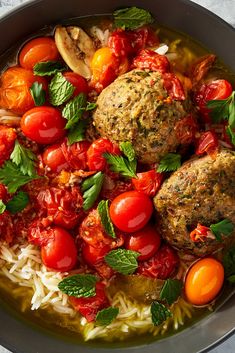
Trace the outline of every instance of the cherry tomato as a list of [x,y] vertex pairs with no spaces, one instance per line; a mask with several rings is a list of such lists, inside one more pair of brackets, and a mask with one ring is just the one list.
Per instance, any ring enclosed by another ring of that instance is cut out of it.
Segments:
[[138,178],[134,178],[133,177],[132,182],[136,190],[139,191],[143,192],[147,195],[151,197],[155,196],[157,192],[160,188],[163,180],[163,174],[161,173],[157,173],[155,169],[154,170],[146,171],[148,172],[137,173]]
[[52,38],[48,37],[40,37],[31,40],[24,45],[19,55],[19,62],[21,66],[22,67],[26,69],[33,69],[35,65],[36,64],[40,62],[53,61],[57,60],[59,57],[59,53],[54,40]]
[[76,142],[71,145],[70,146],[66,138],[65,139],[61,144],[61,148],[65,158],[71,169],[80,170],[80,169],[85,170],[87,169],[87,153],[90,146],[90,143],[87,141]]
[[96,284],[96,295],[92,297],[88,298],[83,298],[69,297],[70,301],[72,305],[80,314],[86,318],[88,322],[96,321],[95,320],[96,316],[98,312],[99,311],[105,308],[110,306],[108,299],[105,292],[105,286],[103,283],[99,282],[97,283]]
[[69,165],[65,158],[65,157],[62,151],[61,144],[56,144],[47,148],[44,152],[42,157],[43,161],[44,164],[53,172],[58,173],[62,170],[67,170],[69,169]]
[[103,184],[101,192],[100,197],[104,199],[109,199],[107,200],[113,201],[116,197],[122,193],[133,190],[133,186],[131,182],[129,181],[116,180],[108,175],[105,175],[105,177],[104,184]]
[[157,54],[155,51],[147,49],[143,49],[145,50],[141,50],[139,54],[134,59],[132,64],[134,68],[137,68],[142,70],[147,69],[151,70],[152,71],[160,71],[161,73],[165,73],[169,71],[170,67],[169,61],[168,60],[166,56]]
[[5,201],[6,201],[7,197],[8,193],[7,195],[7,190],[5,186],[6,185],[4,185],[0,183],[0,200]]
[[31,70],[27,70],[23,68],[19,67],[11,67],[4,72],[1,77],[0,92],[0,106],[3,108],[8,109],[12,111],[17,114],[24,114],[28,110],[35,106],[32,96],[30,92],[30,87],[37,81],[43,85],[43,89],[47,90],[47,83],[45,79],[39,76],[35,76]]
[[103,48],[98,49],[95,53],[91,62],[92,78],[93,81],[98,82],[104,87],[108,85],[117,77],[117,73],[119,65],[119,60],[113,54],[111,49],[107,47],[103,47]]
[[194,64],[191,70],[191,77],[194,85],[197,84],[205,77],[209,70],[213,65],[216,60],[216,56],[212,54],[209,54],[199,58]]
[[160,246],[161,240],[160,236],[154,227],[148,225],[139,231],[132,234],[126,238],[125,245],[126,249],[138,252],[140,253],[140,256],[138,257],[138,261],[148,260],[150,258],[156,253]]
[[6,126],[0,125],[0,166],[2,166],[5,161],[9,159],[12,152],[14,148],[15,141],[17,137],[15,130]]
[[8,244],[11,243],[14,237],[13,223],[12,218],[9,212],[7,211],[6,211],[1,214],[0,215],[0,239],[1,239],[5,240]]
[[103,156],[104,153],[107,153],[119,155],[121,154],[121,152],[118,146],[114,144],[109,140],[104,138],[100,138],[100,139],[94,141],[87,151],[88,161],[88,166],[90,170],[95,171],[104,171],[107,165],[106,159]]
[[69,83],[70,82],[75,88],[75,92],[74,90],[73,97],[74,97],[80,94],[81,93],[88,94],[88,85],[86,80],[81,76],[80,75],[73,72],[64,72],[63,75]]
[[41,254],[42,260],[45,266],[54,270],[63,272],[72,270],[76,264],[77,260],[77,249],[73,238],[67,231],[63,229],[58,227],[53,228],[53,238],[48,241],[47,244],[41,247]]
[[119,195],[112,202],[110,206],[110,216],[112,221],[116,227],[125,232],[130,233],[137,231],[144,227],[148,222],[152,214],[153,210],[153,205],[151,199],[147,195],[142,192],[133,191],[129,191]]
[[198,131],[198,126],[194,118],[191,114],[186,117],[178,121],[175,126],[175,129],[178,140],[180,141],[182,145],[191,143],[195,140],[195,136]]
[[211,154],[215,152],[217,149],[219,145],[218,139],[216,134],[212,131],[207,131],[203,133],[202,132],[199,139],[197,142],[197,147],[195,152],[197,155],[201,155],[205,153]]
[[179,263],[179,259],[177,253],[168,245],[163,245],[156,253],[153,257],[148,260],[144,261],[140,263],[137,271],[139,274],[154,278],[162,279],[166,279],[170,277],[175,271]]
[[185,282],[185,294],[189,302],[195,305],[204,305],[210,303],[219,293],[223,285],[224,279],[224,269],[221,263],[217,260],[213,258],[203,258],[192,265],[187,274]]
[[185,94],[184,89],[180,81],[176,75],[172,73],[164,73],[162,76],[164,84],[164,86],[167,91],[167,92],[171,99],[176,100],[185,100]]
[[24,134],[30,139],[40,144],[51,144],[55,142],[64,136],[65,132],[64,128],[66,121],[62,116],[59,110],[55,108],[51,107],[42,106],[38,107],[32,109],[25,113],[21,120],[21,128]]
[[190,237],[193,242],[205,242],[203,241],[207,240],[208,234],[210,234],[211,231],[209,227],[204,226],[199,223],[198,223],[196,228],[190,233]]
[[102,247],[94,247],[86,243],[84,243],[82,249],[82,255],[85,262],[91,267],[93,267],[103,260],[105,255],[110,251],[110,247],[107,245],[106,245]]

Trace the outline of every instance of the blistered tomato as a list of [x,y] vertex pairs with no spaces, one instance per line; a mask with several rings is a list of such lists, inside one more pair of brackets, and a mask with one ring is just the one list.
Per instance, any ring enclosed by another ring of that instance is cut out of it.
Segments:
[[221,263],[217,260],[213,258],[205,258],[198,261],[190,268],[186,277],[185,286],[185,294],[189,302],[195,305],[204,305],[210,303],[219,293],[223,285],[224,279],[224,269]]

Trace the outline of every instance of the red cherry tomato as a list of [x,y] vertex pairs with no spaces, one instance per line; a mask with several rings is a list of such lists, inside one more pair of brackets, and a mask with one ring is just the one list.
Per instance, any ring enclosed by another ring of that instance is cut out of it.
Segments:
[[55,142],[64,136],[65,132],[64,128],[66,121],[62,116],[59,110],[55,108],[51,107],[42,106],[38,107],[32,109],[25,113],[21,120],[21,128],[24,134],[30,139],[40,144],[51,144]]
[[69,297],[70,301],[72,305],[80,314],[86,318],[88,322],[96,321],[95,320],[96,316],[98,312],[99,311],[109,306],[110,306],[108,299],[105,292],[105,286],[103,283],[99,282],[97,283],[96,284],[96,295],[92,297],[88,298],[83,298]]
[[212,131],[207,131],[203,133],[202,132],[199,139],[197,142],[197,147],[195,152],[197,155],[201,155],[205,153],[212,154],[216,151],[219,145],[218,139],[216,134]]
[[53,61],[58,59],[59,57],[59,53],[54,40],[52,38],[48,37],[41,37],[30,40],[28,43],[27,42],[24,46],[21,51],[19,55],[19,62],[21,66],[22,67],[26,69],[33,69],[35,65],[36,64],[40,62]]
[[164,73],[162,76],[164,84],[164,86],[167,91],[167,92],[171,99],[176,100],[181,100],[179,101],[185,100],[185,94],[184,89],[180,81],[176,75],[172,73]]
[[170,66],[169,62],[166,56],[157,54],[157,53],[152,50],[146,49],[142,50],[141,50],[139,54],[134,59],[132,64],[134,68],[137,68],[142,70],[147,69],[151,70],[152,71],[160,71],[161,73],[165,73],[169,71],[170,67]]
[[156,253],[160,246],[161,240],[160,236],[156,230],[156,229],[149,225],[138,231],[132,234],[126,238],[125,245],[126,249],[138,252],[140,253],[140,256],[138,257],[138,261],[148,260],[150,258]]
[[161,279],[167,279],[173,274],[177,267],[179,263],[179,259],[177,253],[168,245],[163,245],[156,253],[153,257],[148,260],[145,261],[140,263],[138,269],[138,273],[146,276]]
[[41,254],[42,260],[45,266],[54,270],[63,272],[72,270],[76,264],[77,260],[77,249],[73,237],[64,229],[57,227],[52,228],[53,232],[53,238],[49,239],[47,243],[41,247]]
[[163,174],[161,173],[157,173],[154,168],[154,170],[146,171],[148,172],[137,173],[138,178],[134,178],[133,177],[132,182],[136,190],[139,191],[143,192],[147,195],[151,197],[155,196],[157,192],[160,188],[163,180]]
[[61,143],[61,148],[65,158],[71,169],[80,170],[80,169],[85,170],[87,169],[87,153],[90,146],[90,143],[87,141],[76,142],[71,145],[69,145],[67,139],[66,139]]
[[133,190],[133,186],[131,182],[129,181],[116,180],[108,175],[106,175],[105,179],[101,192],[100,197],[104,199],[109,199],[107,200],[113,201],[116,197],[122,193]]
[[110,206],[110,216],[112,221],[116,227],[125,232],[130,233],[137,231],[144,227],[148,222],[152,214],[153,210],[153,205],[151,199],[147,195],[142,192],[133,191],[129,191],[119,195],[112,202]]
[[14,148],[15,141],[17,137],[15,130],[6,126],[0,125],[0,166],[2,166],[5,161],[9,159],[12,152]]
[[87,152],[88,160],[88,166],[90,170],[95,171],[104,171],[107,165],[106,159],[103,156],[104,153],[107,153],[119,155],[121,154],[121,152],[118,146],[114,144],[109,140],[104,138],[100,138],[92,143]]
[[63,75],[69,83],[70,82],[75,88],[75,92],[74,90],[73,97],[74,97],[80,94],[81,93],[88,94],[88,90],[89,92],[87,81],[81,76],[80,75],[73,72],[64,72]]
[[42,157],[43,161],[44,164],[53,172],[58,173],[62,170],[67,170],[69,169],[69,165],[67,161],[66,160],[61,148],[61,144],[56,144],[47,148],[44,152]]
[[0,215],[0,239],[2,239],[6,241],[7,243],[11,243],[14,237],[14,233],[12,217],[8,211],[6,211],[1,214]]
[[0,200],[5,201],[6,201],[8,194],[7,195],[7,190],[5,186],[6,185],[4,185],[0,183]]
[[182,145],[190,144],[191,143],[195,140],[195,136],[198,131],[198,126],[194,118],[191,114],[177,122],[175,126],[175,129],[178,140],[180,141]]
[[86,243],[85,242],[82,248],[82,254],[83,258],[87,264],[91,267],[93,267],[100,262],[103,261],[104,257],[110,250],[110,246],[106,245],[102,247],[94,247]]

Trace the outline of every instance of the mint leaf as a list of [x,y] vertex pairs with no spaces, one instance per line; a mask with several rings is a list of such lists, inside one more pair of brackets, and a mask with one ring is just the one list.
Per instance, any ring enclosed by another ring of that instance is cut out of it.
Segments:
[[107,326],[111,324],[112,322],[117,316],[119,312],[119,310],[118,308],[110,307],[108,308],[106,308],[98,312],[96,316],[96,324],[100,326]]
[[210,229],[215,236],[218,241],[220,241],[222,240],[222,236],[230,236],[232,233],[234,229],[234,225],[233,224],[230,220],[226,219],[223,220],[215,224],[211,224],[210,227]]
[[33,69],[34,73],[34,75],[41,76],[50,76],[55,74],[58,72],[65,71],[66,69],[66,68],[61,62],[55,61],[48,61],[46,62],[40,62],[35,65]]
[[15,214],[22,211],[28,204],[30,200],[29,199],[29,195],[25,192],[21,191],[13,197],[7,204],[6,207],[9,212],[13,214]]
[[0,214],[4,213],[6,209],[6,205],[4,204],[2,200],[0,200]]
[[157,172],[161,173],[164,172],[168,172],[177,170],[181,165],[181,156],[180,154],[172,153],[168,153],[168,154],[164,156],[161,160],[157,170]]
[[43,88],[42,83],[40,83],[37,81],[33,83],[33,84],[30,88],[30,92],[35,104],[35,106],[41,106],[45,104],[46,98],[46,94]]
[[172,279],[167,279],[164,284],[161,290],[160,295],[160,300],[166,300],[166,302],[170,305],[174,303],[178,298],[180,296],[183,284],[182,283],[180,280]]
[[155,326],[161,325],[161,324],[167,320],[167,318],[172,317],[172,314],[170,310],[164,305],[156,301],[154,301],[151,305],[151,311],[152,321]]
[[114,227],[110,218],[109,211],[109,202],[107,199],[106,201],[102,200],[98,205],[98,212],[101,219],[101,222],[103,226],[106,233],[113,238],[116,238]]
[[105,260],[108,265],[113,269],[120,273],[125,275],[132,274],[134,273],[138,266],[138,264],[137,259],[140,254],[137,252],[129,250],[121,249],[111,250],[105,257]]
[[119,173],[123,176],[129,178],[137,178],[135,170],[133,167],[132,163],[128,161],[128,160],[121,156],[115,155],[108,153],[104,153],[103,155],[107,161],[107,162],[110,166],[111,171]]
[[49,93],[50,103],[55,106],[59,106],[61,105],[71,98],[75,90],[75,87],[69,82],[66,79],[62,74],[58,72],[51,81],[49,85]]
[[29,149],[22,146],[16,139],[14,149],[10,156],[10,158],[19,168],[22,173],[31,177],[35,176],[36,173],[35,168],[35,163],[37,159],[36,155]]
[[67,124],[66,124],[65,128],[68,129],[72,128],[81,118],[86,108],[86,96],[82,93],[81,93],[70,101],[70,102],[67,103],[62,112],[63,117],[68,120]]
[[132,168],[136,173],[137,163],[135,151],[131,143],[129,142],[123,142],[120,144],[120,148],[121,150],[127,158],[131,165]]
[[86,298],[95,296],[96,292],[96,288],[95,288],[97,280],[97,277],[93,275],[89,274],[75,274],[77,275],[70,276],[63,279],[58,285],[59,290],[66,294],[70,296],[73,296],[77,298],[82,298],[82,297]]
[[223,264],[225,272],[225,275],[228,277],[232,275],[235,275],[235,246],[232,246],[225,254],[223,258]]
[[232,130],[230,126],[228,126],[226,130],[226,132],[228,135],[230,139],[232,144],[235,146],[235,132]]
[[83,198],[84,200],[83,205],[83,209],[86,211],[90,209],[94,204],[98,197],[102,187],[104,179],[104,174],[101,172],[99,172],[84,181],[82,185]]
[[69,144],[71,145],[76,142],[82,141],[86,139],[85,135],[87,124],[88,126],[88,119],[83,119],[85,120],[79,120],[79,121],[74,127],[69,130],[68,135],[67,134]]
[[147,11],[143,9],[135,7],[128,7],[130,8],[126,8],[118,10],[117,10],[113,13],[114,19],[114,23],[117,28],[127,29],[132,30],[140,27],[147,24],[151,24],[154,20],[151,14]]

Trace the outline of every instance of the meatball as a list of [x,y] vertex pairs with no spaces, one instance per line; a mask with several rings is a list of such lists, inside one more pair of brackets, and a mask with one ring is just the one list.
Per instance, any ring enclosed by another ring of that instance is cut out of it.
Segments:
[[102,137],[108,138],[114,142],[118,143],[126,141],[130,141],[133,145],[139,160],[144,163],[153,163],[157,162],[166,154],[170,152],[175,152],[181,143],[177,123],[188,115],[185,107],[189,103],[173,100],[169,97],[167,91],[164,87],[162,77],[160,72],[143,71],[136,69],[118,77],[115,81],[102,91],[97,101],[97,108],[93,115],[93,122],[96,129]]
[[206,226],[216,223],[226,218],[235,224],[235,152],[228,150],[222,149],[214,159],[208,155],[200,158],[194,158],[185,163],[164,182],[162,188],[155,197],[154,202],[157,212],[157,219],[159,231],[163,238],[174,247],[180,250],[188,251],[198,256],[203,256],[211,253],[225,246],[234,241],[235,236],[235,232],[229,236],[222,236],[222,242],[209,238],[204,242],[193,242],[190,238],[190,233],[199,223]]

